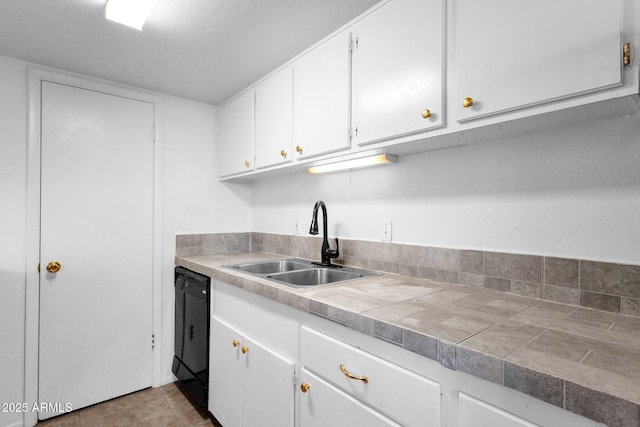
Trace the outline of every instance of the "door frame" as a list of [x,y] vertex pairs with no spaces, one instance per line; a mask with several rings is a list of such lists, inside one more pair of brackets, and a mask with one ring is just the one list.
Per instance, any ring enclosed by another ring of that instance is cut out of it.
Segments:
[[[162,326],[162,161],[162,98],[156,94],[121,84],[54,69],[28,67],[28,85],[27,186],[26,235],[26,269],[25,320],[24,401],[31,409],[38,401],[38,381],[40,290],[40,275],[37,270],[40,253],[41,131],[41,81],[46,81],[151,103],[154,107],[155,141],[153,149],[153,236],[152,299],[152,332],[155,337],[155,346],[152,356],[152,371],[151,386],[156,387],[161,386]],[[25,426],[34,426],[38,419],[38,412],[25,411],[23,421]]]

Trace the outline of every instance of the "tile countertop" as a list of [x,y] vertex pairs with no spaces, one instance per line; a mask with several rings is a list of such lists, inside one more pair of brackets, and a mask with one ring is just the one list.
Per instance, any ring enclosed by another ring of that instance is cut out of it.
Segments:
[[208,255],[176,257],[176,264],[304,311],[313,313],[437,361],[444,367],[464,372],[508,387],[610,426],[640,426],[640,318],[630,317],[538,300],[486,289],[447,284],[386,273],[376,276],[314,288],[294,288],[223,267],[230,264],[292,257],[256,252],[235,252]]

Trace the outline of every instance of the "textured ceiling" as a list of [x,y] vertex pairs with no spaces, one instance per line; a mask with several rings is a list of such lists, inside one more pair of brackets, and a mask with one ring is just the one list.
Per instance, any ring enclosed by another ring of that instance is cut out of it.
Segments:
[[159,0],[141,32],[104,19],[105,0],[0,0],[0,54],[40,64],[214,104],[220,103],[293,57],[374,5],[380,0]]

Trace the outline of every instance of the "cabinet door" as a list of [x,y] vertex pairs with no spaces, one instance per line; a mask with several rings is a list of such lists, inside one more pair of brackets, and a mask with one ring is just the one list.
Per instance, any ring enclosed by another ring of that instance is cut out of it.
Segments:
[[[265,426],[294,427],[294,363],[286,359],[252,339],[245,337],[244,345],[247,351],[242,362],[244,370],[243,375],[243,427],[260,427]],[[240,424],[227,424],[231,426]]]
[[210,326],[211,341],[210,350],[209,403],[209,411],[225,426],[242,426],[242,373],[241,352],[243,338],[241,334],[215,317],[212,316]]
[[386,427],[399,425],[344,393],[302,367],[300,379],[301,386],[308,387],[304,393],[300,390],[300,427],[316,427],[339,426],[362,427]]
[[392,0],[359,22],[354,29],[355,46],[353,59],[354,63],[354,127],[356,142],[361,146],[398,136],[406,135],[441,126],[443,122],[444,9],[443,0]]
[[463,393],[459,393],[458,422],[458,427],[537,427],[537,425],[529,422],[496,407],[483,402]]
[[292,152],[293,124],[293,80],[291,68],[286,68],[271,76],[261,83],[255,89],[255,161],[257,169],[289,162],[293,157]]
[[[453,5],[455,67],[457,75],[457,99],[453,100],[457,113],[457,120],[461,122],[612,87],[622,84],[622,60],[623,0],[525,0],[521,1],[501,0],[457,0]],[[473,105],[463,108],[462,101],[466,98],[473,99]]]
[[350,65],[351,61],[350,46],[350,33],[344,32],[328,40],[296,61],[294,65],[294,140],[297,158],[304,158],[350,148]]
[[219,176],[222,177],[254,170],[253,138],[254,134],[254,92],[250,90],[238,96],[221,107],[219,118],[219,137],[217,150],[218,160]]

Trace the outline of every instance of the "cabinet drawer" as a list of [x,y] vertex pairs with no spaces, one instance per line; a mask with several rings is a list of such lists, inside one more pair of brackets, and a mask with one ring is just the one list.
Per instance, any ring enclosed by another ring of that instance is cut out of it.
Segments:
[[459,392],[458,427],[539,427],[535,424],[531,423],[505,411],[475,398],[464,393]]
[[[400,423],[409,426],[440,426],[440,385],[414,373],[312,329],[302,326],[301,331],[301,363],[308,368],[346,392]],[[349,373],[357,378],[348,378]],[[358,378],[366,376],[366,381]]]
[[357,400],[339,390],[313,374],[302,368],[300,378],[302,387],[306,387],[300,396],[300,426],[307,427],[346,426],[353,427],[399,427],[399,425],[368,407],[364,405]]

